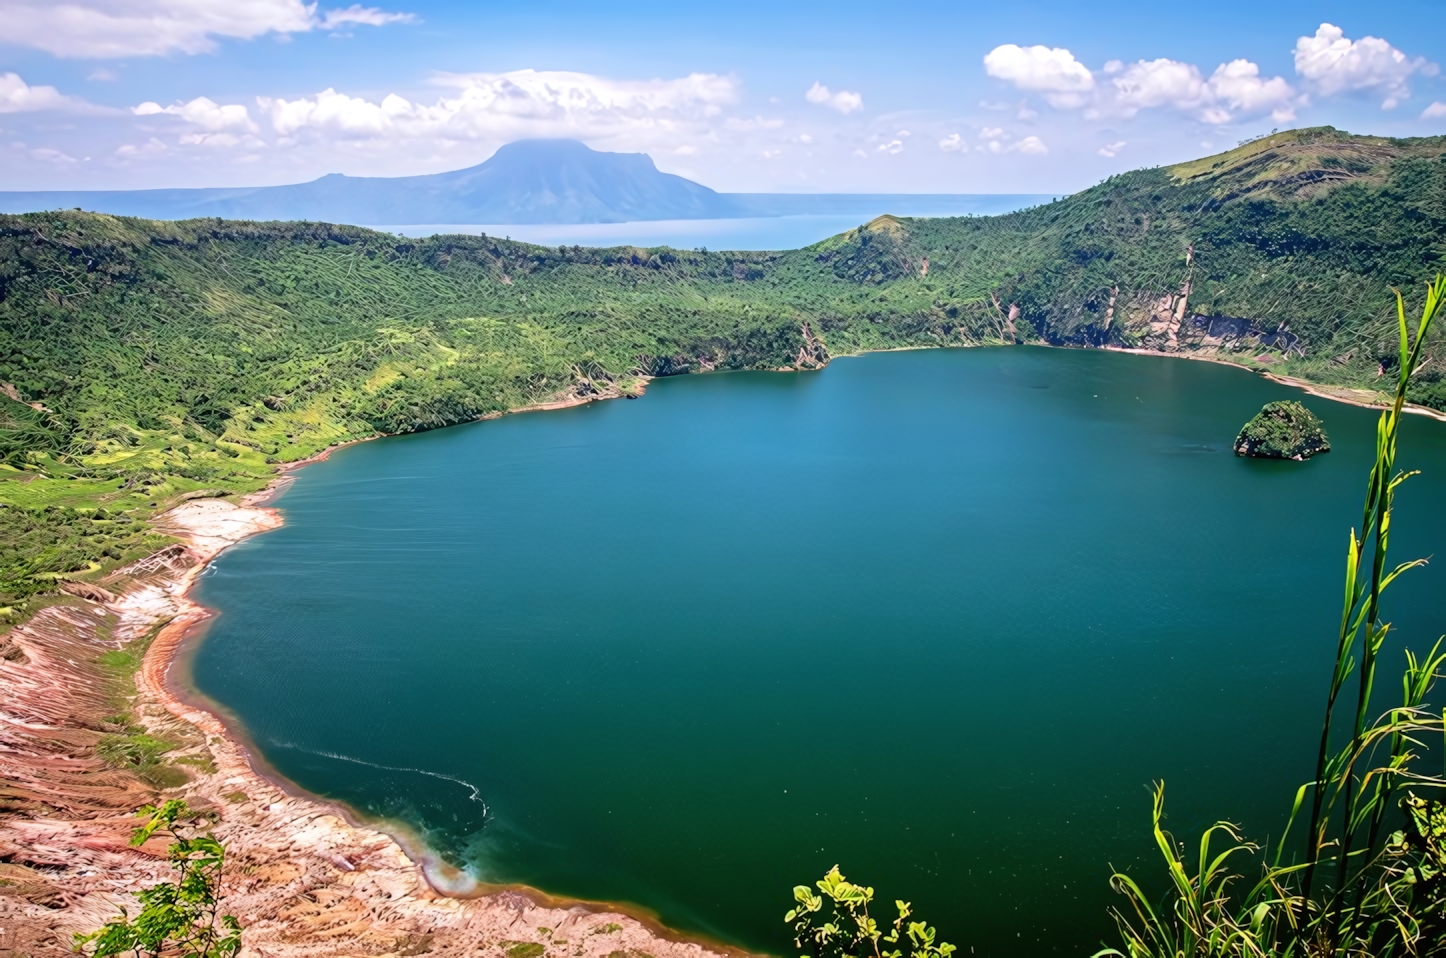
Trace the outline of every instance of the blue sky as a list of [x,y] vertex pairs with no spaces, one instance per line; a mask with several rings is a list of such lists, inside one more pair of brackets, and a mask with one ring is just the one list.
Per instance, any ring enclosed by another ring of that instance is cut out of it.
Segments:
[[1330,124],[1356,132],[1401,136],[1446,134],[1446,87],[1429,42],[1446,28],[1446,3],[1214,2],[1209,4],[1008,2],[935,4],[738,2],[709,4],[475,3],[377,0],[378,5],[263,0],[0,0],[0,189],[132,188],[292,183],[324,174],[401,175],[461,168],[484,160],[502,143],[525,136],[574,136],[599,149],[648,152],[660,167],[729,191],[1069,192],[1121,170],[1206,155],[1273,128]]

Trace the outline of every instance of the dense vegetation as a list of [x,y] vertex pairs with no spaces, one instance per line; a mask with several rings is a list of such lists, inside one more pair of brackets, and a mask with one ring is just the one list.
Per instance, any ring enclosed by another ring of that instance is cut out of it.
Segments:
[[[1028,341],[1202,352],[1319,381],[1371,388],[1396,362],[1387,288],[1416,283],[1437,270],[1446,215],[1446,138],[1399,140],[1349,136],[1327,128],[1275,135],[1206,161],[1124,174],[1060,202],[1001,217],[922,220],[886,217],[803,250],[775,253],[538,247],[489,237],[445,236],[417,241],[352,227],[308,223],[154,222],[74,212],[0,216],[0,511],[5,526],[35,530],[24,547],[0,535],[0,606],[22,616],[28,596],[117,561],[132,544],[80,522],[87,509],[141,521],[179,496],[256,489],[279,462],[302,458],[341,440],[445,425],[544,401],[634,391],[646,377],[717,368],[811,368],[838,354],[873,348]],[[1430,343],[1424,368],[1411,382],[1412,400],[1446,409],[1446,387]]]
[[1319,453],[1330,451],[1330,445],[1320,420],[1301,403],[1293,401],[1278,401],[1268,403],[1243,427],[1234,444],[1235,454],[1255,457],[1303,460]]

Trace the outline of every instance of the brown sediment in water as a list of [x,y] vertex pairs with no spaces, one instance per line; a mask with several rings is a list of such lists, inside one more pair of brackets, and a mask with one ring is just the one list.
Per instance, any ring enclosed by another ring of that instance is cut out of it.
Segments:
[[[104,602],[68,595],[0,638],[0,954],[71,955],[73,933],[94,930],[132,901],[132,893],[169,877],[162,841],[129,848],[136,808],[161,798],[179,798],[216,816],[211,832],[229,848],[223,905],[244,923],[243,954],[313,958],[347,955],[462,955],[502,958],[519,944],[537,944],[554,958],[698,958],[743,955],[739,949],[672,932],[641,908],[560,899],[523,886],[483,886],[448,868],[402,830],[395,836],[353,817],[348,811],[282,784],[215,713],[173,686],[171,665],[213,614],[186,595],[198,574],[225,548],[282,524],[278,511],[258,505],[275,493],[272,488],[237,505],[217,498],[185,501],[156,521],[180,542],[107,578]],[[164,756],[167,779],[148,769],[118,768],[103,755],[106,737],[126,732],[118,713],[175,747]],[[124,673],[104,663],[105,652],[145,647],[133,694]]]

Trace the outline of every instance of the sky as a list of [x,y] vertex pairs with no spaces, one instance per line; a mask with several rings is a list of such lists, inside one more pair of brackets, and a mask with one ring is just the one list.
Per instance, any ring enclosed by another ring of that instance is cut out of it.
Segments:
[[291,184],[331,173],[385,177],[440,172],[482,163],[503,143],[527,137],[573,137],[601,150],[649,153],[660,168],[726,192],[1070,193],[1120,171],[1207,156],[1274,129],[1329,125],[1359,133],[1395,136],[1446,135],[1446,81],[1438,64],[1446,12],[1444,0],[1064,3],[1023,0],[915,3],[795,2],[585,3],[568,0],[379,0],[380,6],[287,0],[0,0],[0,190],[146,188]]

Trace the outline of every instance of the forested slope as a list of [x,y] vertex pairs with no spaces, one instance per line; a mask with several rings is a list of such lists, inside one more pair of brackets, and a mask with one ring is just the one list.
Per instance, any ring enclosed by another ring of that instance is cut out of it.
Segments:
[[[0,503],[0,604],[21,616],[28,596],[54,589],[61,580],[93,577],[152,546],[143,519],[179,495],[258,488],[277,462],[300,458],[345,439],[438,426],[559,398],[635,391],[643,377],[717,368],[808,368],[846,352],[882,347],[1039,341],[1207,353],[1324,382],[1370,387],[1393,353],[1389,287],[1412,288],[1441,268],[1446,210],[1446,138],[1390,140],[1321,129],[1283,133],[1195,163],[1124,174],[1065,200],[1002,217],[919,220],[885,217],[804,250],[775,253],[538,247],[486,237],[450,236],[417,241],[342,225],[208,221],[156,222],[73,212],[0,217]],[[1416,401],[1446,409],[1446,385],[1433,358],[1415,386]]]

